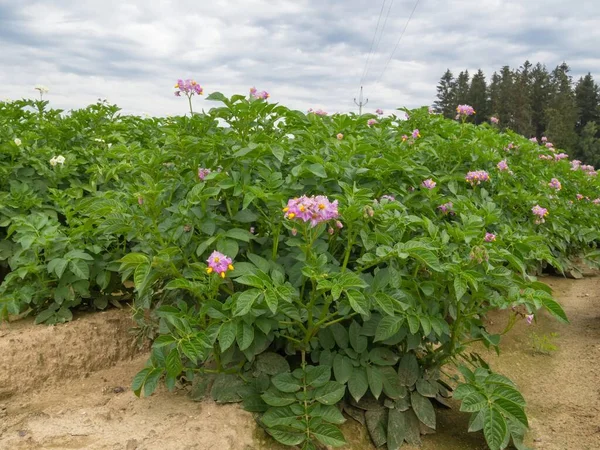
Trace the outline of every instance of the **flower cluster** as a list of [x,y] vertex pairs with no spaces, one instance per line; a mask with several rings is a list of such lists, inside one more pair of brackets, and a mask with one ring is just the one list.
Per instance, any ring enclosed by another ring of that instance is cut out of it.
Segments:
[[417,138],[421,137],[419,130],[420,129],[415,129],[414,131],[413,129],[412,135],[413,139],[417,139]]
[[494,242],[496,239],[496,235],[492,233],[486,232],[485,236],[484,238],[485,242]]
[[490,118],[490,122],[493,124],[499,124],[499,119],[497,117],[493,116]]
[[367,121],[367,125],[370,127],[378,123],[376,119],[370,119]]
[[507,145],[508,146],[504,148],[505,151],[509,151],[515,149],[519,148],[517,147],[519,146],[515,146],[513,142],[511,142]]
[[453,210],[452,212],[453,204],[452,202],[448,202],[444,204],[438,206],[438,209],[442,211],[443,214],[454,214]]
[[595,198],[597,199],[592,200],[592,203],[596,205],[600,205],[600,198]]
[[225,275],[228,270],[234,270],[234,266],[232,264],[232,259],[221,253],[215,250],[209,257],[207,260],[208,267],[207,269],[207,273],[210,274],[214,272],[218,274],[221,278],[225,278]]
[[539,159],[546,160],[552,160],[554,159],[551,155],[547,155],[541,154],[539,155]]
[[308,197],[304,195],[301,197],[288,200],[287,206],[283,209],[286,218],[291,219],[297,218],[305,222],[310,222],[313,227],[322,222],[325,222],[339,217],[338,208],[338,201],[330,202],[326,196],[321,195]]
[[205,168],[198,168],[198,178],[202,181],[204,180],[206,176],[212,172],[211,169]]
[[431,179],[425,179],[421,184],[421,186],[427,189],[431,189],[435,188],[437,183]]
[[555,178],[552,178],[550,182],[549,181],[548,186],[558,191],[561,190],[562,186],[559,180]]
[[547,137],[545,136],[544,135],[541,139],[542,143],[546,143],[547,141]]
[[256,88],[252,87],[251,89],[250,87],[250,96],[256,99],[262,99],[267,100],[270,96],[270,94],[266,91],[262,91],[258,92]]
[[61,155],[59,155],[51,158],[49,162],[50,162],[50,165],[54,167],[55,166],[58,164],[63,165],[65,161],[65,157]]
[[477,170],[479,171],[472,171],[468,172],[465,178],[465,180],[473,186],[478,185],[482,182],[488,181],[490,180],[490,176],[489,175],[486,171],[482,170]]
[[383,115],[384,112],[383,111],[381,108],[377,108],[379,109],[376,109],[376,114],[381,115]]
[[328,113],[320,109],[314,110],[311,108],[309,108],[308,112],[311,113],[313,113],[320,116],[326,116]]
[[181,92],[182,93],[189,97],[193,96],[194,94],[201,95],[203,94],[203,89],[195,80],[189,79],[183,80],[179,79],[175,85],[175,89],[177,89],[174,94],[177,96],[181,96]]
[[563,153],[559,153],[559,154],[554,155],[554,159],[557,161],[564,159],[568,159],[568,154]]
[[540,206],[539,205],[535,205],[531,210],[534,215],[538,216],[535,222],[536,224],[540,224],[545,222],[545,218],[549,213],[547,209]]
[[581,165],[580,168],[582,171],[586,172],[587,175],[592,176],[596,176],[597,174],[594,167],[591,165]]
[[506,171],[510,169],[509,168],[507,164],[506,160],[501,160],[497,165],[498,170],[502,171]]
[[576,193],[576,196],[577,200],[581,200],[585,197],[583,195],[578,193],[577,195]]
[[546,142],[545,144],[546,148],[552,149],[554,147],[552,143],[550,142]]
[[534,143],[538,143],[537,137],[533,137],[529,139],[530,141]]
[[570,162],[571,166],[571,170],[576,170],[580,169],[581,163],[581,161],[579,160],[573,160]]
[[463,116],[465,117],[473,115],[476,113],[473,107],[469,105],[463,104],[465,105],[458,105],[456,109],[457,113],[457,117]]

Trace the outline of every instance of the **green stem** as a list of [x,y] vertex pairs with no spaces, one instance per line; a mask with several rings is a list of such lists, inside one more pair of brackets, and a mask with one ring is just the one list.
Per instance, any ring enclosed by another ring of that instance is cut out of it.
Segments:
[[304,415],[306,430],[306,441],[310,441],[310,430],[309,423],[310,419],[308,409],[306,374],[305,367],[306,369],[306,352],[303,350],[301,350],[302,361],[303,379],[304,404]]

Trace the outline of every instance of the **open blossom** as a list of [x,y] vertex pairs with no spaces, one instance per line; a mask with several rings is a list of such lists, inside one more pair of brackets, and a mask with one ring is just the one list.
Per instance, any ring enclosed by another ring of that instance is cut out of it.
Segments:
[[406,135],[402,135],[402,140],[404,143],[407,139],[408,141],[408,136]]
[[537,137],[533,137],[529,139],[531,142],[536,143],[538,142]]
[[487,242],[494,242],[496,239],[496,235],[492,233],[486,232],[484,240]]
[[50,165],[54,167],[55,166],[58,164],[63,165],[65,161],[65,157],[61,155],[57,155],[59,156],[55,156],[49,160],[50,164]]
[[204,180],[206,176],[212,172],[211,169],[205,168],[198,168],[198,178],[202,181]]
[[339,140],[341,140],[345,137],[344,136],[342,133],[338,133],[336,136],[336,138]]
[[546,148],[553,148],[553,144],[550,142],[546,142],[545,144]]
[[383,111],[381,108],[377,108],[379,109],[376,109],[376,114],[381,115],[383,115],[384,112]]
[[477,170],[479,171],[472,171],[468,172],[465,178],[465,180],[473,186],[478,185],[482,182],[489,181],[490,179],[489,175],[486,171],[482,170]]
[[553,157],[550,155],[546,155],[540,154],[539,157],[539,159],[546,160],[553,160]]
[[420,129],[415,129],[414,131],[413,129],[412,135],[413,139],[417,139],[417,138],[421,137],[419,130]]
[[180,96],[182,93],[189,97],[196,94],[201,96],[203,93],[203,89],[195,80],[189,79],[184,80],[179,79],[174,87],[178,90],[174,92],[176,96]]
[[19,138],[15,138],[14,141],[15,145],[20,146],[21,146],[22,142]]
[[328,113],[320,109],[314,110],[311,108],[309,108],[308,112],[311,113],[313,113],[320,116],[326,116],[327,114]]
[[234,266],[232,264],[232,259],[221,253],[215,250],[209,257],[207,260],[208,267],[207,269],[207,273],[210,274],[214,272],[218,274],[221,278],[225,278],[225,275],[228,270],[234,270]]
[[545,136],[544,135],[541,139],[542,142],[545,143],[547,142],[547,137]]
[[[316,226],[317,224],[338,218],[339,214],[338,209],[338,204],[337,200],[331,203],[327,197],[321,195],[308,197],[304,195],[301,197],[288,200],[287,206],[283,210],[287,219],[299,219],[305,222],[310,221],[312,227]],[[336,226],[339,228],[336,221]]]
[[387,195],[382,195],[380,200],[385,200],[383,199],[390,201],[395,201],[395,197],[391,195],[389,195],[385,194]]
[[448,202],[446,203],[438,206],[438,208],[445,214],[453,214],[452,207],[453,209],[453,204],[452,202]]
[[507,164],[506,160],[502,160],[497,164],[497,168],[501,171],[505,171],[509,169]]
[[536,224],[540,224],[545,222],[545,218],[549,213],[547,209],[540,206],[539,205],[535,205],[531,210],[533,214],[537,216],[537,218],[535,222]]
[[456,109],[458,116],[470,116],[475,114],[476,113],[473,107],[469,105],[463,104],[465,105],[458,105]]
[[600,205],[600,198],[595,198],[597,199],[592,200],[592,203],[596,205]]
[[253,88],[250,88],[250,96],[256,99],[267,99],[271,96],[270,95],[267,91],[264,91],[258,92],[256,88],[255,87],[251,87]]
[[577,195],[576,193],[576,196],[577,200],[581,200],[585,197],[583,195],[578,193]]
[[376,119],[370,119],[367,121],[367,125],[369,126],[372,126],[378,123]]
[[579,169],[581,165],[581,161],[579,160],[573,160],[570,162],[571,166],[571,170],[577,170]]
[[560,182],[558,179],[554,178],[552,178],[550,182],[549,181],[548,186],[558,191],[559,189],[560,191],[562,187]]
[[554,159],[557,161],[564,159],[568,159],[568,154],[563,153],[559,153],[559,154],[554,155]]
[[431,179],[427,179],[423,181],[421,185],[425,188],[430,190],[434,188],[436,188],[435,187],[437,183]]
[[497,117],[493,116],[490,118],[490,122],[493,124],[497,124],[499,123],[499,119]]

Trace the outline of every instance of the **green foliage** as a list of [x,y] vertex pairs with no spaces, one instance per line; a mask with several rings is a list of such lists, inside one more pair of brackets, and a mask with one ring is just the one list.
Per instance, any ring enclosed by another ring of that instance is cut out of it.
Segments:
[[[551,153],[515,134],[444,119],[423,109],[408,111],[410,119],[388,116],[369,128],[366,116],[306,114],[261,100],[211,93],[214,109],[188,117],[149,119],[118,115],[117,108],[101,103],[63,117],[40,102],[0,103],[0,184],[0,260],[7,273],[0,288],[0,311],[3,316],[32,312],[44,323],[69,320],[73,307],[101,307],[131,298],[139,329],[154,340],[147,366],[132,380],[135,394],[151,395],[161,381],[171,390],[178,383],[191,383],[193,400],[209,396],[218,402],[241,402],[277,441],[309,449],[345,443],[338,426],[344,419],[341,411],[366,423],[373,441],[390,449],[419,442],[421,427],[436,428],[435,404],[445,404],[455,384],[442,367],[470,360],[475,372],[463,372],[472,397],[462,399],[465,410],[476,414],[471,429],[482,430],[492,448],[503,448],[510,438],[517,444],[524,430],[521,398],[510,381],[489,372],[481,356],[470,353],[468,343],[479,342],[499,352],[501,335],[489,332],[483,319],[490,310],[517,308],[532,315],[541,307],[565,323],[568,318],[549,290],[533,276],[549,264],[560,271],[572,257],[585,253],[591,260],[597,253],[599,206],[576,198],[577,192],[591,199],[599,197],[598,179],[572,169],[567,161],[540,161],[539,152]],[[289,198],[321,194],[338,201],[339,219],[313,226],[281,212]],[[216,249],[234,261],[221,276],[207,269],[207,257]],[[467,171],[488,170],[492,180],[473,187],[464,181]],[[544,223],[536,224],[530,209],[538,203],[551,211]],[[554,176],[562,181],[562,192],[550,192],[547,184]],[[65,165],[49,166],[50,157],[65,155]],[[505,158],[512,172],[496,170],[496,164]],[[431,191],[420,186],[429,177],[438,183]],[[438,207],[451,201],[453,210],[445,214]],[[418,128],[422,137],[402,139]],[[484,240],[487,232],[498,236],[492,243]],[[211,169],[200,179],[198,168]],[[511,324],[521,316],[512,312]]]
[[553,352],[558,350],[558,346],[555,344],[555,340],[558,338],[558,334],[554,332],[547,334],[543,334],[539,335],[534,332],[530,333],[531,344],[532,348],[535,353],[539,353],[549,355]]

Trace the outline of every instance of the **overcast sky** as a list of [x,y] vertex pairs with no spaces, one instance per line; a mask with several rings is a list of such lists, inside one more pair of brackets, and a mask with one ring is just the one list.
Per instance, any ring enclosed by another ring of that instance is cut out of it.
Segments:
[[[53,106],[67,109],[83,107],[101,97],[121,106],[125,112],[159,115],[185,113],[187,100],[173,96],[173,86],[177,78],[194,78],[209,92],[220,91],[226,94],[247,93],[251,86],[271,92],[271,100],[298,109],[321,108],[329,112],[352,111],[382,5],[382,0],[194,0],[129,2],[110,0],[0,0],[0,98],[35,97],[34,84],[44,84],[51,90],[46,96]],[[370,61],[364,85],[368,111],[427,105],[434,101],[436,84],[447,67],[454,71],[483,69],[488,76],[503,65],[519,66],[527,59],[552,67],[565,60],[571,65],[574,77],[589,71],[600,75],[600,25],[600,2],[593,0],[421,0],[393,59],[383,71],[416,0],[386,0],[380,30],[391,4],[384,32]],[[197,99],[196,108],[209,108],[213,103]]]

